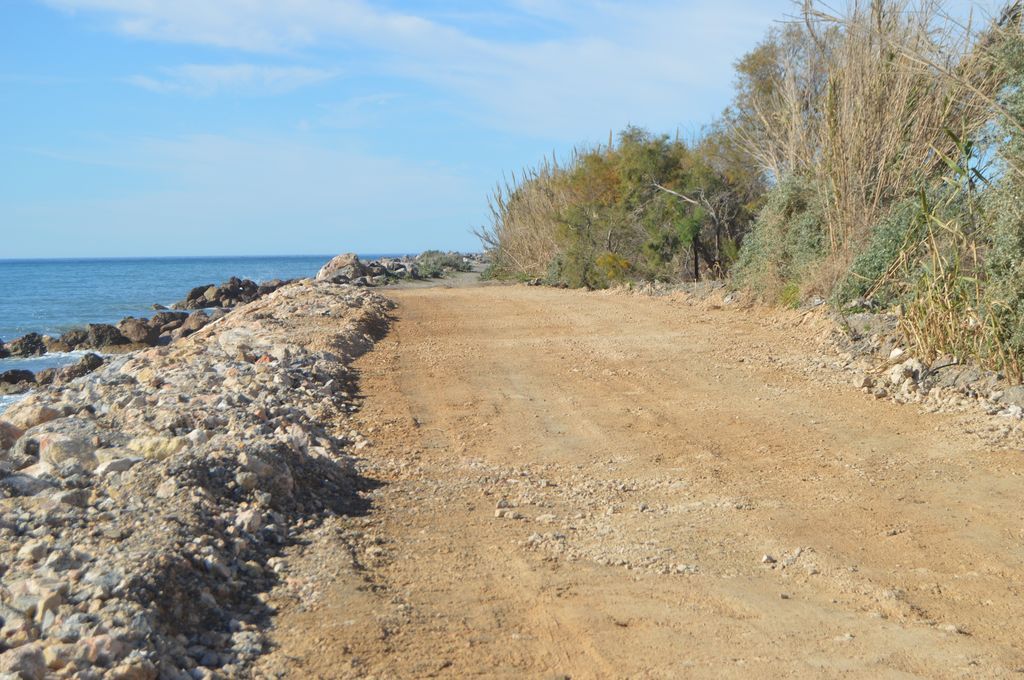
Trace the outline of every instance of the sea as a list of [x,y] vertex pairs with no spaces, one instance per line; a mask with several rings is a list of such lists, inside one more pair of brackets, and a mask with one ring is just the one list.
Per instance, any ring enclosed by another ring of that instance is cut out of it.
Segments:
[[[200,285],[219,284],[233,276],[260,281],[312,277],[333,255],[304,255],[299,256],[231,257],[161,257],[145,258],[0,260],[0,340],[9,341],[30,332],[57,336],[70,329],[90,323],[115,323],[126,316],[147,317],[154,314],[153,304],[168,306],[183,299],[192,288]],[[40,370],[76,362],[82,353],[71,352],[26,359],[0,359],[0,372],[13,369]],[[0,396],[0,412],[20,396]],[[396,254],[364,254],[360,259],[369,260]]]

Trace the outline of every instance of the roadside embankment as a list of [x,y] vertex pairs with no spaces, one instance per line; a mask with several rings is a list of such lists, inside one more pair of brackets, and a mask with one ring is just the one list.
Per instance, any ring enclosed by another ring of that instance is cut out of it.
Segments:
[[0,416],[0,672],[26,678],[65,677],[175,678],[243,675],[248,664],[265,649],[261,629],[270,611],[260,597],[278,581],[274,556],[300,532],[328,514],[359,514],[365,509],[356,491],[364,485],[347,454],[346,414],[356,409],[351,361],[369,349],[387,328],[390,302],[365,290],[304,280],[282,288],[165,347],[157,347],[117,357],[92,374],[32,395]]

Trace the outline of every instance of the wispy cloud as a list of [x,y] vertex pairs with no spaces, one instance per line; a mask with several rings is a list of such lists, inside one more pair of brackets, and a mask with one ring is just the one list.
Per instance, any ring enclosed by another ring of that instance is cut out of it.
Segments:
[[181,93],[195,95],[210,95],[225,91],[249,94],[278,94],[326,81],[339,75],[339,71],[304,67],[286,67],[264,66],[243,63],[222,65],[208,64],[189,64],[162,70],[159,77],[138,75],[128,78],[127,82],[152,91],[166,93]]
[[116,30],[135,37],[175,42],[189,42],[261,52],[281,51],[314,45],[326,37],[347,36],[365,42],[402,40],[414,43],[451,33],[443,26],[412,14],[379,10],[360,0],[196,0],[175,0],[171,2],[155,2],[151,0],[44,0],[47,4],[70,12],[87,11],[106,13]]
[[[648,2],[565,0],[506,0],[487,7],[491,27],[504,15],[510,24],[545,29],[494,31],[475,19],[444,11],[445,3],[427,3],[405,12],[381,9],[361,0],[178,0],[169,3],[146,0],[44,0],[67,11],[96,13],[110,21],[112,29],[138,38],[206,45],[285,55],[316,50],[316,56],[367,75],[403,78],[435,88],[461,115],[487,127],[551,138],[590,136],[597,130],[635,122],[661,128],[709,118],[709,101],[722,102],[730,88],[733,61],[756,42],[772,19],[791,6],[789,0],[652,0]],[[135,84],[166,92],[214,92],[240,80],[258,81],[259,76],[248,71],[206,71],[135,77]],[[324,75],[300,71],[279,74],[281,83],[305,82]]]

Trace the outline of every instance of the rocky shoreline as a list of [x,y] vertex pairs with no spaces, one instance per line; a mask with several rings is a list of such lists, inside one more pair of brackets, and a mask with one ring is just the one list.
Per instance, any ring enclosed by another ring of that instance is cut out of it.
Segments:
[[[22,394],[39,387],[62,384],[86,374],[103,364],[103,355],[115,355],[150,347],[167,346],[198,331],[211,322],[219,319],[232,309],[258,300],[295,281],[276,279],[259,283],[251,280],[232,277],[220,285],[208,284],[193,287],[182,300],[173,304],[170,309],[154,303],[155,314],[148,318],[125,317],[116,324],[94,323],[67,331],[58,337],[30,333],[5,343],[0,339],[0,358],[34,358],[56,353],[84,353],[77,364],[59,368],[49,368],[34,373],[24,369],[0,370],[0,396]],[[347,253],[334,258],[317,273],[316,280],[362,287],[374,287],[438,276],[438,269],[424,267],[421,258],[384,258],[363,263],[355,254]],[[479,256],[448,253],[448,257],[455,261],[471,262]]]
[[[54,373],[50,385],[10,407],[0,418],[0,678],[237,678],[264,649],[262,630],[271,612],[260,598],[280,580],[274,557],[305,528],[328,516],[363,512],[359,490],[364,487],[347,452],[356,436],[343,426],[356,401],[350,363],[387,330],[390,302],[366,289],[319,280],[274,284],[251,299],[202,294],[208,302],[235,302],[234,311],[159,312],[152,319],[87,330],[82,345],[139,350],[109,357],[101,366],[88,354],[92,373],[75,375],[66,368]],[[130,341],[110,343],[111,328]],[[252,292],[252,287],[229,282],[231,288]],[[200,312],[207,318],[188,327]]]

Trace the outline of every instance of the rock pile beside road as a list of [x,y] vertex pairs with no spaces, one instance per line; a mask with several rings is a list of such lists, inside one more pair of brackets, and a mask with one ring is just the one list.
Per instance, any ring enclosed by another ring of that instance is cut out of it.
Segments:
[[[283,287],[168,345],[116,356],[89,375],[58,381],[0,415],[0,677],[153,678],[243,677],[250,662],[265,650],[261,631],[270,612],[263,596],[280,578],[276,556],[297,534],[328,514],[359,514],[361,481],[346,450],[351,443],[341,424],[355,405],[350,360],[366,351],[386,329],[390,302],[367,291],[323,282],[304,281]],[[121,335],[138,332],[139,343],[147,331],[124,324]]]
[[172,309],[193,310],[211,308],[233,307],[251,302],[264,296],[291,282],[290,280],[275,279],[261,283],[257,283],[249,279],[241,279],[237,277],[232,277],[219,286],[212,284],[203,285],[192,288],[184,300],[172,305]]
[[316,275],[316,280],[360,286],[381,286],[401,280],[421,278],[416,265],[410,260],[385,258],[363,263],[355,253],[346,253],[337,256],[322,267]]

